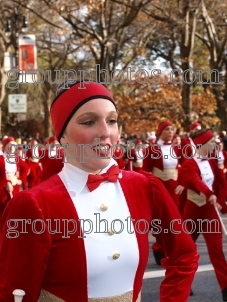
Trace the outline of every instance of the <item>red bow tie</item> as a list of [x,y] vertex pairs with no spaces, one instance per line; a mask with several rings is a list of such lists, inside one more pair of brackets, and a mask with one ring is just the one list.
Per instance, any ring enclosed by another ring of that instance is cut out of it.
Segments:
[[164,145],[172,145],[172,142],[164,142]]
[[108,169],[106,173],[100,174],[95,174],[97,175],[91,174],[88,175],[87,184],[88,188],[90,192],[96,189],[102,182],[107,180],[111,182],[116,182],[118,178],[119,174],[119,167],[115,165],[113,165]]

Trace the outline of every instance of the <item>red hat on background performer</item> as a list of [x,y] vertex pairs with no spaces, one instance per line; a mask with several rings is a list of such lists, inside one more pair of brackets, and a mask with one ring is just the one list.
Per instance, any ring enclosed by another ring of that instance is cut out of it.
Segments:
[[191,130],[189,131],[196,130],[200,130],[201,128],[201,124],[197,122],[193,123],[192,123],[189,128]]
[[5,138],[2,143],[3,145],[3,150],[5,150],[7,145],[12,142],[16,142],[14,138],[15,137],[10,136],[6,138]]
[[48,141],[49,144],[54,143],[52,142],[58,143],[57,137],[55,136],[53,136],[49,138]]
[[169,126],[172,126],[172,123],[169,121],[163,121],[165,122],[161,122],[158,127],[157,132],[158,136],[160,137],[164,129]]
[[197,122],[195,122],[191,124],[189,128],[190,130],[189,136],[183,139],[182,138],[181,145],[180,153],[181,159],[181,163],[182,163],[187,159],[192,157],[195,152],[195,147],[193,141],[190,137],[190,133],[201,129],[201,124]]
[[173,145],[180,145],[181,143],[181,138],[179,134],[174,134],[172,141]]
[[113,156],[114,160],[117,162],[120,169],[125,169],[125,163],[124,158],[125,150],[123,146],[123,143],[121,139],[119,139],[117,143],[117,145],[114,151]]
[[206,131],[197,136],[192,138],[194,145],[195,143],[196,148],[200,148],[200,145],[204,145],[214,137],[214,133],[209,129],[206,130]]

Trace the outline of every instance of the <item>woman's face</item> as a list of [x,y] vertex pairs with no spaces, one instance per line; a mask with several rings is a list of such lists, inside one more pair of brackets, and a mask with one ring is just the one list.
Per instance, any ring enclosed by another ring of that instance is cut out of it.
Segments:
[[181,138],[179,137],[175,137],[173,140],[173,145],[180,145],[181,143]]
[[200,154],[203,156],[207,156],[209,155],[214,151],[215,147],[215,141],[214,137],[211,139],[199,148],[200,150]]
[[17,147],[17,143],[14,141],[9,142],[7,145],[6,145],[4,149],[5,153],[6,153],[13,156],[14,155],[15,155],[17,149],[16,145]]
[[162,132],[160,136],[160,139],[167,142],[167,141],[171,141],[173,139],[174,131],[173,127],[171,126],[167,126]]
[[118,115],[114,105],[109,101],[105,99],[95,99],[90,101],[89,101],[80,107],[75,113],[69,122],[61,139],[61,144],[67,144],[75,146],[73,147],[68,146],[67,157],[67,162],[85,171],[92,173],[97,173],[108,165],[112,156],[111,147],[117,143],[118,139],[118,130],[117,119]]

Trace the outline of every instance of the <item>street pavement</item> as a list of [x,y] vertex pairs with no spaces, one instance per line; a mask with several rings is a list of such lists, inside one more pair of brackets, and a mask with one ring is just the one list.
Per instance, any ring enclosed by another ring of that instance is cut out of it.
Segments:
[[[188,302],[221,302],[222,300],[221,290],[220,289],[212,266],[210,263],[206,245],[202,235],[200,235],[197,242],[198,251],[200,255],[199,263],[199,267],[196,273],[194,281],[192,287],[194,294],[193,296],[189,297]],[[142,294],[142,302],[159,302],[159,290],[160,284],[164,277],[165,270],[156,264],[153,255],[151,248],[150,249],[150,255],[146,271],[144,275]],[[224,252],[227,259],[227,236],[223,235]],[[222,217],[227,230],[227,217]],[[150,236],[150,247],[154,241],[154,237]],[[178,302],[183,302],[181,301],[175,301]]]

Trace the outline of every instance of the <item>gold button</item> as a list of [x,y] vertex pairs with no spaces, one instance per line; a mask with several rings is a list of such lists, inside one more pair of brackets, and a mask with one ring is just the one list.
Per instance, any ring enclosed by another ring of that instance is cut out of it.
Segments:
[[103,211],[106,211],[108,208],[109,207],[105,204],[101,204],[100,208],[102,212]]
[[114,261],[115,260],[119,258],[120,256],[120,254],[119,253],[115,253],[113,256]]
[[108,229],[108,233],[109,235],[113,235],[114,233],[112,229]]

